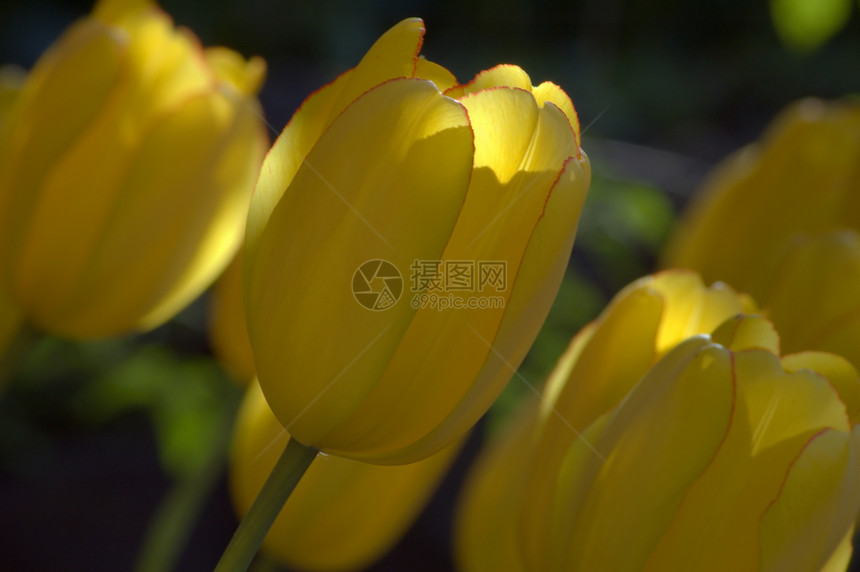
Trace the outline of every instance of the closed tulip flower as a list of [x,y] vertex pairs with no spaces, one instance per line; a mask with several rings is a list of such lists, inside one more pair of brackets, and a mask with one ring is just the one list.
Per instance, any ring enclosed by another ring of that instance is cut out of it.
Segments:
[[[319,457],[315,459],[274,523],[263,544],[263,551],[288,567],[308,571],[347,571],[363,569],[385,554],[399,539],[422,509],[443,477],[459,449],[459,443],[417,463],[400,466],[372,465],[335,457]],[[238,417],[230,469],[230,485],[235,506],[241,515],[246,512],[289,437],[268,407],[257,383],[249,387]]]
[[808,349],[821,350],[836,353],[850,360],[856,368],[860,368],[860,234],[854,230],[842,229],[815,235],[798,236],[790,245],[781,259],[761,303],[781,335],[783,351],[794,352]]
[[89,16],[76,23],[43,55],[29,76],[0,133],[0,272],[7,281],[10,294],[31,322],[40,329],[75,338],[99,337],[153,327],[169,318],[203,290],[227,264],[240,243],[248,203],[267,142],[255,94],[262,80],[264,65],[260,59],[246,60],[224,48],[203,50],[190,32],[174,28],[168,16],[147,0],[101,0]]
[[[463,572],[488,572],[502,569],[511,571],[542,568],[526,568],[526,556],[543,550],[543,538],[552,532],[541,511],[549,511],[555,502],[555,485],[566,451],[580,439],[580,434],[600,416],[613,409],[660,358],[688,337],[709,332],[729,317],[756,309],[750,299],[719,283],[706,288],[698,275],[689,271],[671,270],[637,280],[619,293],[599,317],[575,337],[548,380],[539,402],[524,402],[522,408],[481,454],[469,474],[459,503],[455,542],[457,561]],[[527,504],[533,510],[523,511]]]
[[546,317],[566,267],[590,177],[589,162],[580,149],[578,121],[569,97],[548,81],[533,88],[527,75],[517,66],[498,66],[460,86],[446,69],[418,57],[424,32],[422,21],[411,18],[382,35],[357,66],[311,96],[301,107],[267,156],[251,205],[246,238],[244,288],[249,333],[261,386],[276,416],[299,443],[334,454],[382,464],[409,463],[440,450],[465,433],[489,406],[517,368]]
[[809,98],[790,106],[775,120],[761,140],[730,157],[714,170],[682,220],[664,252],[663,265],[667,267],[684,267],[696,270],[708,281],[722,280],[751,294],[764,305],[762,295],[789,240],[798,232],[819,232],[844,227],[860,230],[860,178],[856,167],[860,159],[860,105],[851,101],[827,103]]
[[736,317],[725,322],[710,336],[698,336],[681,343],[646,373],[617,406],[597,417],[566,450],[551,494],[555,502],[549,511],[531,506],[547,525],[541,551],[527,555],[529,569],[554,570],[680,571],[685,570],[815,571],[845,569],[860,490],[857,460],[860,382],[852,365],[837,355],[811,352],[778,357],[778,337],[768,321],[755,317]]

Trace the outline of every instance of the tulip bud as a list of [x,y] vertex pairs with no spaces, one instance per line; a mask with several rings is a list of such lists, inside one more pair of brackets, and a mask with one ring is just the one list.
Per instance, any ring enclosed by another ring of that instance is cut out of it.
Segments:
[[486,410],[519,365],[545,319],[566,267],[590,175],[588,160],[580,148],[578,121],[568,95],[550,82],[533,88],[527,75],[515,66],[500,66],[479,74],[472,82],[460,86],[446,69],[418,57],[424,31],[421,20],[411,19],[396,26],[379,39],[356,67],[310,97],[302,106],[268,154],[251,205],[244,252],[246,317],[260,382],[274,413],[300,443],[337,455],[384,464],[408,463],[440,450],[465,433]]
[[775,269],[776,262],[793,235],[800,232],[816,232],[843,227],[860,230],[860,178],[857,167],[860,156],[860,105],[850,101],[828,103],[808,98],[788,107],[772,124],[761,140],[730,157],[714,170],[682,220],[664,252],[663,265],[667,267],[686,267],[700,272],[706,281],[722,280],[753,295],[760,303],[766,304],[762,297]]
[[36,64],[0,133],[0,274],[7,279],[10,293],[30,321],[43,330],[77,338],[104,336],[153,327],[169,318],[203,290],[227,264],[240,243],[247,206],[265,147],[265,131],[254,95],[263,77],[264,63],[256,58],[247,62],[226,49],[203,50],[189,30],[174,29],[169,17],[148,1],[101,0],[91,15],[73,24]]
[[[336,457],[317,456],[273,524],[263,544],[263,550],[286,566],[307,571],[346,571],[363,569],[385,554],[398,540],[423,508],[459,451],[461,442],[415,464],[397,466],[372,465]],[[238,513],[245,514],[290,437],[271,412],[257,383],[253,383],[249,388],[239,413],[230,468],[230,483],[233,500]]]
[[247,333],[242,296],[241,256],[237,255],[213,286],[210,307],[210,316],[209,333],[214,354],[236,381],[243,385],[250,383],[255,377],[254,359]]
[[690,271],[670,270],[635,281],[620,292],[597,319],[575,337],[548,380],[540,402],[527,402],[500,434],[493,439],[472,468],[460,499],[455,544],[458,563],[465,572],[525,569],[524,554],[541,550],[541,537],[549,532],[543,518],[536,518],[537,512],[521,513],[521,505],[527,504],[549,511],[554,502],[555,481],[566,451],[593,421],[618,405],[639,380],[661,357],[686,338],[710,331],[730,316],[756,310],[751,300],[720,283],[705,287],[700,278]]

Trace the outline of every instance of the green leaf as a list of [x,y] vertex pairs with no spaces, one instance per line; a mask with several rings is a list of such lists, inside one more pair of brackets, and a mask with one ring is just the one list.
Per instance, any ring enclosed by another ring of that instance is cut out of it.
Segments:
[[79,397],[78,407],[82,416],[96,422],[105,422],[128,410],[141,409],[147,411],[152,420],[162,465],[168,473],[177,478],[182,478],[193,474],[208,463],[213,450],[222,440],[221,435],[231,421],[234,409],[239,397],[239,391],[213,360],[201,357],[191,358],[175,355],[166,348],[157,346],[143,346],[88,385]]
[[840,30],[849,19],[851,8],[851,0],[770,0],[771,14],[776,29],[784,44],[791,49],[800,52],[810,52],[821,46]]

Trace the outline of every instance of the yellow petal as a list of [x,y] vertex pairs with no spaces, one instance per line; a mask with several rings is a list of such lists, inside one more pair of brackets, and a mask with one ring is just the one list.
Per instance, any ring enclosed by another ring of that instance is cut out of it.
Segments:
[[743,302],[730,287],[722,283],[716,283],[706,288],[701,277],[692,272],[680,270],[661,271],[653,277],[650,287],[660,292],[665,301],[665,309],[656,343],[658,355],[663,355],[681,341],[692,336],[712,331],[729,317],[745,310]]
[[843,229],[816,236],[799,237],[792,245],[764,298],[769,308],[769,315],[780,332],[786,351],[791,352],[813,349],[833,352],[845,356],[860,368],[860,350],[856,341],[860,331],[860,302],[856,294],[860,285],[860,235],[855,231]]
[[860,380],[857,372],[850,362],[838,355],[820,352],[803,352],[782,357],[783,368],[787,371],[792,372],[804,369],[824,376],[834,386],[846,408],[846,412],[852,426],[860,423]]
[[581,130],[578,115],[569,96],[557,85],[548,80],[533,88],[533,94],[540,105],[544,105],[547,102],[554,104],[566,115],[575,134],[576,138],[577,144],[581,146]]
[[232,86],[245,96],[252,96],[258,93],[264,80],[266,71],[266,64],[262,58],[256,57],[246,60],[235,51],[222,47],[205,48],[205,56],[207,61],[212,68],[218,79]]
[[558,172],[568,157],[577,157],[578,145],[567,118],[555,107],[539,107],[531,93],[511,88],[499,88],[488,91],[481,91],[464,96],[461,100],[468,110],[475,132],[475,168],[488,167],[500,183],[507,183],[519,172],[536,173],[549,170],[551,176]]
[[357,303],[350,289],[355,271],[368,259],[385,258],[405,273],[414,259],[438,260],[451,232],[464,199],[471,169],[472,137],[465,112],[459,104],[441,95],[432,83],[423,80],[403,79],[386,82],[355,101],[331,126],[313,148],[271,216],[257,247],[255,263],[246,260],[246,305],[249,330],[262,387],[282,423],[304,444],[326,447],[329,433],[347,419],[375,386],[414,313],[406,300],[383,312],[371,312]]
[[543,107],[546,102],[550,102],[561,110],[567,118],[575,135],[577,146],[581,144],[579,120],[569,96],[558,86],[550,82],[544,82],[536,87],[532,87],[530,78],[526,72],[516,65],[508,64],[503,64],[481,72],[472,80],[465,84],[448,88],[445,94],[458,99],[465,95],[484,90],[500,87],[510,87],[524,90],[532,93],[539,106]]
[[530,78],[526,72],[518,66],[510,64],[502,64],[479,73],[468,83],[450,88],[445,94],[451,97],[459,99],[466,95],[489,89],[500,87],[516,88],[530,92],[533,90]]
[[[524,557],[532,570],[555,570],[562,567],[578,523],[576,518],[570,518],[580,509],[599,470],[605,460],[594,444],[599,443],[612,415],[607,413],[596,420],[573,441],[566,449],[554,481],[549,488],[554,502],[548,510],[531,502],[532,489],[528,488],[526,497],[521,504],[522,521],[519,528]],[[534,462],[530,468],[532,473],[542,472],[542,465]]]
[[514,417],[483,448],[471,467],[460,493],[457,507],[454,536],[454,551],[458,569],[464,572],[482,572],[494,570],[505,570],[511,572],[525,572],[526,568],[519,550],[520,503],[530,503],[530,493],[526,483],[534,443],[538,409],[535,400],[523,404]]
[[674,518],[649,562],[649,570],[691,569],[709,571],[732,569],[755,570],[760,558],[759,523],[780,492],[788,469],[813,436],[825,427],[834,427],[846,432],[848,425],[844,409],[832,388],[823,377],[807,372],[785,373],[778,357],[766,351],[753,349],[735,353],[733,362],[737,393],[730,428],[717,453],[703,474],[687,490]]
[[845,535],[837,548],[825,564],[820,570],[820,572],[845,572],[848,568],[852,556],[853,548],[854,527],[852,526]]
[[768,509],[761,522],[761,559],[760,570],[777,572],[790,569],[805,570],[820,570],[841,543],[846,531],[851,529],[858,509],[858,463],[849,433],[825,429],[811,439],[798,458],[791,463],[778,497]]
[[423,41],[425,30],[423,21],[418,18],[408,18],[395,25],[380,37],[367,52],[351,74],[349,83],[345,86],[333,106],[333,110],[336,114],[368,90],[390,79],[415,77],[418,57]]
[[[600,326],[596,329],[572,370],[555,406],[568,422],[579,428],[583,428],[618,404],[653,364],[656,358],[654,345],[666,301],[646,282],[638,282],[635,288],[629,288],[616,297],[600,317]],[[612,357],[624,354],[623,360]]]
[[251,201],[246,225],[245,246],[243,255],[248,267],[253,266],[260,237],[275,207],[278,203],[298,170],[323,132],[328,126],[331,118],[334,114],[333,106],[339,94],[349,82],[352,71],[343,74],[333,82],[324,86],[308,97],[298,109],[266,155]]
[[354,69],[350,70],[308,97],[292,118],[267,155],[251,205],[246,235],[247,264],[253,267],[257,242],[268,219],[295,174],[324,130],[356,99],[369,90],[393,78],[414,77],[440,81],[444,85],[451,80],[442,67],[418,57],[425,31],[423,21],[417,18],[409,18],[397,24],[377,40]]
[[[557,570],[642,570],[649,556],[684,500],[684,492],[706,469],[719,448],[731,421],[735,389],[729,353],[703,338],[692,338],[671,352],[647,374],[613,415],[595,448],[605,457],[577,514],[577,525],[563,565]],[[619,537],[625,539],[624,550],[613,549]]]
[[540,406],[542,419],[551,414],[560,395],[565,389],[571,370],[578,361],[581,354],[588,344],[600,324],[599,320],[595,320],[584,327],[576,334],[556,364],[546,381],[542,393],[542,402]]
[[422,79],[427,79],[432,81],[440,91],[444,91],[454,86],[457,82],[455,76],[448,70],[442,66],[433,62],[427,60],[423,57],[418,57],[416,61],[416,65],[414,77]]
[[214,285],[210,302],[210,312],[209,335],[214,353],[218,359],[238,382],[245,385],[255,378],[254,357],[248,336],[244,313],[242,290],[241,256],[237,255]]
[[762,349],[779,356],[780,339],[772,323],[767,319],[757,316],[737,315],[721,324],[712,334],[712,340],[734,351],[738,351],[750,349]]

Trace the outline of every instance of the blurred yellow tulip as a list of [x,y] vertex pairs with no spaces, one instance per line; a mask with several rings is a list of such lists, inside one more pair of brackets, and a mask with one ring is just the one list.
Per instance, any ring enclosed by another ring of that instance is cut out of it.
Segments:
[[[0,131],[1,133],[9,112],[19,95],[26,76],[25,72],[19,68],[11,66],[0,66]],[[21,313],[0,282],[0,356],[2,356],[10,345],[21,327]]]
[[[413,18],[397,25],[379,39],[356,67],[309,97],[268,154],[251,205],[244,252],[246,317],[261,386],[275,414],[299,442],[336,455],[383,464],[412,462],[440,450],[464,434],[487,409],[519,365],[545,319],[566,267],[591,173],[587,158],[580,148],[578,120],[568,95],[549,81],[533,88],[527,75],[517,66],[497,66],[461,86],[446,69],[418,57],[424,32],[422,21]],[[445,274],[443,285],[432,272],[458,265],[465,275]],[[492,285],[476,286],[488,269],[497,271]],[[473,279],[441,292],[452,278]]]
[[680,224],[665,250],[662,263],[666,267],[683,267],[695,270],[707,281],[722,280],[753,295],[763,305],[767,304],[764,295],[779,258],[792,236],[800,232],[815,232],[844,227],[860,230],[860,171],[856,168],[860,159],[860,104],[851,100],[829,103],[808,98],[790,106],[775,120],[761,140],[728,158],[712,173]]
[[853,230],[843,229],[816,235],[797,236],[790,244],[772,276],[762,300],[768,316],[780,333],[783,351],[821,350],[836,353],[848,359],[860,370],[860,234]]
[[[844,570],[850,557],[850,539],[860,500],[860,440],[860,379],[850,363],[835,354],[808,352],[778,357],[779,337],[766,318],[737,316],[721,324],[712,334],[688,338],[669,352],[608,409],[598,406],[587,413],[592,420],[575,438],[554,444],[561,462],[548,468],[537,455],[528,462],[532,475],[549,471],[547,502],[533,502],[534,488],[527,488],[528,499],[519,505],[522,569],[554,571],[787,571]],[[569,378],[571,398],[579,391],[583,402],[597,404],[587,378]],[[545,435],[540,435],[536,446],[545,447]]]
[[8,65],[0,66],[0,131],[2,129],[10,110],[20,94],[26,78],[26,72],[22,69],[16,66]]
[[548,380],[540,402],[525,402],[519,412],[481,454],[470,472],[459,502],[455,547],[459,567],[465,572],[479,572],[504,569],[513,572],[526,569],[523,553],[540,550],[541,536],[548,534],[547,527],[536,511],[521,513],[521,504],[529,504],[547,511],[554,502],[555,481],[566,451],[595,419],[614,408],[656,362],[677,344],[690,336],[709,332],[732,315],[756,310],[751,300],[720,283],[706,287],[694,272],[673,270],[640,279],[629,285],[617,295],[597,320],[582,330],[573,340]]
[[[263,551],[289,567],[309,571],[347,571],[364,569],[390,550],[421,511],[444,476],[460,448],[459,442],[426,459],[409,465],[395,466],[372,465],[336,457],[317,456],[273,524],[263,544]],[[290,437],[271,412],[256,382],[249,387],[239,414],[230,468],[230,485],[235,506],[241,515],[247,511]]]
[[215,356],[237,382],[245,386],[256,377],[254,359],[248,336],[243,306],[242,289],[241,255],[237,255],[213,286],[210,307],[209,335]]
[[264,75],[264,62],[258,58],[247,61],[223,47],[204,51],[189,30],[174,29],[170,17],[146,0],[100,0],[92,14],[73,24],[36,64],[0,132],[0,270],[16,303],[37,328],[73,338],[99,337],[153,327],[166,320],[204,290],[230,260],[240,243],[248,203],[267,143],[255,95]]

